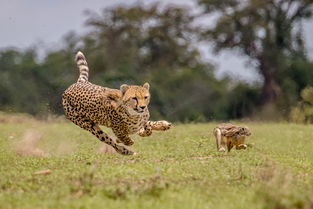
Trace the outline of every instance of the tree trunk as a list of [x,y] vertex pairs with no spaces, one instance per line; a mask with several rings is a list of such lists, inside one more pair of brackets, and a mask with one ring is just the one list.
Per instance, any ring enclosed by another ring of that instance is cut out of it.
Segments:
[[276,81],[274,70],[275,68],[272,64],[270,60],[261,59],[260,62],[260,70],[262,74],[264,79],[264,83],[262,89],[261,99],[261,103],[264,105],[272,104],[275,103],[280,93],[280,88],[277,82]]

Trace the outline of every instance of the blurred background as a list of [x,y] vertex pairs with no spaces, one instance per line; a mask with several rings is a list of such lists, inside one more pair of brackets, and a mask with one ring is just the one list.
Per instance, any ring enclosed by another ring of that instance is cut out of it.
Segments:
[[14,113],[28,113],[40,118],[44,118],[50,115],[62,115],[61,96],[63,91],[78,79],[78,70],[74,61],[74,55],[79,49],[85,54],[90,68],[90,81],[99,85],[118,89],[122,83],[135,84],[150,83],[152,96],[150,110],[152,119],[166,119],[171,121],[190,122],[218,121],[236,119],[267,120],[283,120],[304,123],[313,123],[313,0],[307,0],[152,0],[141,1],[103,0],[69,0],[65,1],[31,0],[10,0],[0,7],[0,24],[1,28],[0,43],[0,111]]

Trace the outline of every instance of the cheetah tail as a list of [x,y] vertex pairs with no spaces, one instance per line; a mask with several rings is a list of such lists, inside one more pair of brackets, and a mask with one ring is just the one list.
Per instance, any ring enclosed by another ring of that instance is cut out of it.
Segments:
[[88,76],[89,70],[86,59],[82,52],[78,51],[75,57],[75,60],[79,69],[80,73],[79,77],[77,81],[78,82],[84,82],[88,81]]

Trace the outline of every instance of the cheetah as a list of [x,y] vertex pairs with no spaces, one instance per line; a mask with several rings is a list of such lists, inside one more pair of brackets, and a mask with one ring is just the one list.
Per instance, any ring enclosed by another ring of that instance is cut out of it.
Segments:
[[213,133],[216,139],[217,150],[220,152],[225,152],[226,150],[226,145],[227,147],[227,151],[230,152],[230,150],[234,147],[232,146],[236,146],[236,149],[246,149],[247,147],[245,143],[245,137],[251,135],[251,133],[248,127],[244,126],[240,126],[234,125],[230,123],[221,123],[223,124],[219,124],[215,129],[214,127]]
[[[150,101],[149,83],[146,83],[141,86],[137,85],[130,85],[124,84],[120,86],[120,89],[113,89],[93,84],[88,81],[89,70],[86,59],[82,52],[78,52],[75,57],[76,62],[80,73],[77,82],[73,84],[65,90],[62,96],[62,103],[66,118],[78,126],[90,132],[94,135],[101,141],[113,147],[119,153],[125,155],[133,155],[137,153],[128,148],[135,142],[128,136],[132,134],[137,134],[143,137],[151,135],[153,130],[164,131],[170,129],[171,123],[164,121],[149,121],[149,114],[148,105]],[[111,128],[117,139],[113,139],[100,128],[100,125]]]

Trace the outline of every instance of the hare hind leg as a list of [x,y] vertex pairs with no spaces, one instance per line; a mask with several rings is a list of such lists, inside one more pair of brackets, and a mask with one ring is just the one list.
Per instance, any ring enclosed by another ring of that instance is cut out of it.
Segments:
[[214,135],[216,139],[216,144],[218,153],[219,152],[225,152],[226,150],[226,144],[225,137],[221,135],[221,132],[219,128],[215,128],[217,129],[214,129]]
[[227,148],[228,152],[230,152],[234,145],[233,139],[234,141],[234,139],[230,137],[224,137],[227,144]]
[[245,143],[245,138],[246,137],[242,136],[238,138],[237,141],[236,145],[236,149],[246,149],[247,147],[247,145]]

